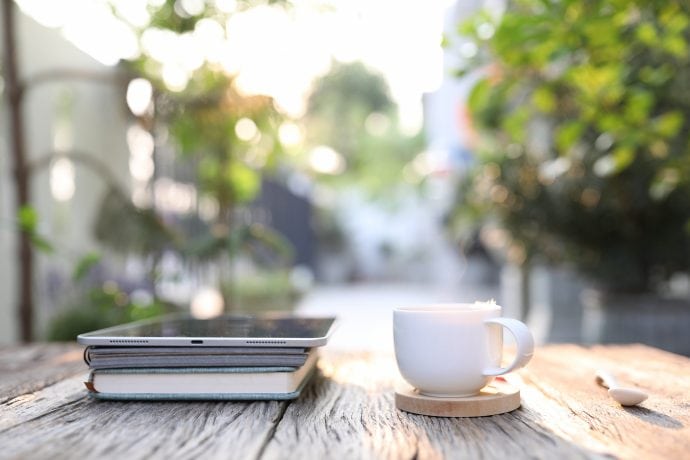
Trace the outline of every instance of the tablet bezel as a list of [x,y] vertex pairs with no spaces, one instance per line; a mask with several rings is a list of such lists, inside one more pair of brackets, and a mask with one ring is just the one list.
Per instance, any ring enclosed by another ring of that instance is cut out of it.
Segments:
[[[190,346],[207,347],[230,346],[273,347],[316,347],[325,345],[335,329],[336,323],[336,318],[332,316],[306,316],[290,314],[284,314],[256,315],[257,318],[275,319],[288,318],[331,320],[331,323],[325,335],[312,337],[238,337],[176,336],[172,337],[123,335],[119,332],[125,329],[137,328],[144,325],[179,319],[199,319],[186,314],[173,314],[124,324],[85,333],[78,335],[77,340],[80,344],[91,346],[126,346],[130,347],[173,346]],[[229,315],[251,317],[254,315]]]

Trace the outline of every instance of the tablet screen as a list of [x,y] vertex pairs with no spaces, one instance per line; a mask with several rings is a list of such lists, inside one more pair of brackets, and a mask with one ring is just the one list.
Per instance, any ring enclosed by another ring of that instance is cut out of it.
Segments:
[[163,317],[143,322],[127,324],[80,335],[78,340],[82,343],[93,343],[90,339],[138,338],[153,339],[186,339],[190,338],[227,340],[238,339],[301,339],[306,340],[326,338],[334,322],[334,318],[330,317],[268,316],[227,315],[209,319],[198,319],[188,316]]

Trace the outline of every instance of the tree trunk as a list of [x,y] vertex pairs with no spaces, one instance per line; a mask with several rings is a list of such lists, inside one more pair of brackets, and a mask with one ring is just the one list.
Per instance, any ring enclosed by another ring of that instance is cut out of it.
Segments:
[[[5,83],[9,109],[9,126],[10,146],[13,163],[13,176],[15,184],[15,207],[16,213],[25,206],[30,205],[29,176],[25,146],[22,107],[22,86],[18,77],[15,35],[15,10],[13,0],[2,0],[3,31]],[[18,282],[19,286],[17,309],[17,313],[22,341],[27,342],[32,340],[33,330],[33,292],[32,288],[33,262],[31,243],[29,234],[19,229],[16,259],[19,270]]]

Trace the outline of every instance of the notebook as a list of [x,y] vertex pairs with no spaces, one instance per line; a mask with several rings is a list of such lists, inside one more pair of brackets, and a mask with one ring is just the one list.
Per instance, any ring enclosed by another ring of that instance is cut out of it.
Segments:
[[316,351],[311,350],[304,365],[297,367],[198,367],[176,368],[138,368],[96,369],[91,371],[86,385],[92,396],[102,399],[151,400],[258,400],[291,399],[297,398],[314,371],[318,357]]
[[206,367],[299,367],[306,362],[308,350],[304,348],[227,347],[125,347],[91,346],[85,349],[84,359],[91,369],[127,368]]

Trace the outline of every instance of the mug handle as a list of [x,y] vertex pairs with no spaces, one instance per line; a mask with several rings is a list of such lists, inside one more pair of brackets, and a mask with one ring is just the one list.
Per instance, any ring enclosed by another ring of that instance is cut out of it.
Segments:
[[532,359],[534,348],[534,340],[532,334],[524,323],[515,319],[514,318],[492,318],[484,321],[485,324],[497,324],[506,328],[514,336],[517,346],[517,350],[516,357],[510,365],[504,368],[498,367],[489,368],[484,370],[484,376],[497,376],[505,374],[525,366]]

